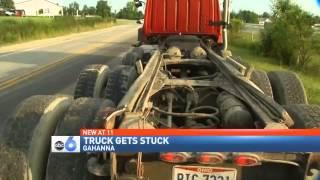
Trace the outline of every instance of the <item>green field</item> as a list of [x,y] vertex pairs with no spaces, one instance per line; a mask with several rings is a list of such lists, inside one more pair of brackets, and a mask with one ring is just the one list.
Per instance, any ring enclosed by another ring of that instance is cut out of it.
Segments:
[[[296,72],[301,78],[305,86],[308,96],[310,104],[320,104],[320,58],[318,54],[314,54],[313,59],[304,71],[296,71],[289,68],[290,67],[280,65],[279,62],[272,58],[262,56],[257,53],[258,49],[259,35],[254,33],[254,38],[252,38],[252,34],[244,33],[240,33],[242,34],[236,37],[232,37],[231,44],[230,48],[234,56],[239,56],[245,61],[253,65],[257,69],[261,69],[267,71],[273,71],[277,70],[292,71]],[[320,37],[315,37],[319,38],[320,41]]]
[[72,33],[86,31],[99,28],[103,28],[111,26],[117,22],[113,19],[103,19],[98,17],[90,18],[59,17],[52,18],[44,17],[0,17],[0,46],[2,45],[19,42],[23,42],[29,40],[39,39],[51,37]]

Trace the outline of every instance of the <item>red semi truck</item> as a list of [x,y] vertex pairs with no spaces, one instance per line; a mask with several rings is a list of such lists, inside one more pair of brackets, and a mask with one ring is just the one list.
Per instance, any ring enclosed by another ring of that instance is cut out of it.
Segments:
[[8,154],[8,168],[4,170],[0,168],[0,178],[7,179],[60,180],[64,179],[77,180],[81,179],[156,180],[303,180],[312,175],[311,170],[320,168],[319,163],[320,155],[315,153],[225,153],[219,152],[171,153],[125,153],[54,154],[49,151],[51,136],[78,136],[80,128],[133,129],[145,128],[154,129],[236,129],[297,129],[320,128],[320,106],[309,105],[303,85],[297,75],[289,72],[267,72],[256,70],[240,59],[234,58],[228,48],[227,30],[229,23],[229,0],[223,2],[223,13],[218,0],[149,0],[145,2],[135,0],[137,6],[145,5],[145,14],[144,25],[139,31],[140,46],[135,48],[124,57],[121,65],[112,70],[106,65],[92,65],[85,68],[79,76],[73,98],[66,96],[35,96],[24,101],[12,116],[5,134],[6,140],[1,152]]

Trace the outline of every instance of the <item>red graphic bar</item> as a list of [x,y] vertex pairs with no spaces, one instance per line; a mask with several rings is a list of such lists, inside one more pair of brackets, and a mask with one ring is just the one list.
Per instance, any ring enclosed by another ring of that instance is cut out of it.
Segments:
[[103,129],[80,129],[80,136],[320,136],[320,129],[306,129],[284,130],[267,130],[263,129],[247,130],[232,130],[222,129],[218,130],[190,129],[117,129],[113,130]]

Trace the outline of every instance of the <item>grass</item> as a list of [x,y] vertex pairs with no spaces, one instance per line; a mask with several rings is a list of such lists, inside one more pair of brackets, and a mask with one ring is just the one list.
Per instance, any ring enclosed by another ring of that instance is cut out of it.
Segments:
[[94,18],[85,18],[63,17],[57,17],[53,18],[43,17],[23,17],[25,18],[17,17],[0,17],[0,46],[13,43],[45,38],[52,37],[73,33],[87,31],[95,29],[104,28],[109,27],[116,24],[116,21],[112,19],[104,19],[96,17]]
[[[306,89],[310,103],[311,104],[316,104],[320,105],[320,76],[318,75],[320,67],[320,62],[315,60],[308,65],[316,71],[316,73],[312,72],[298,72],[293,70],[286,66],[281,66],[275,59],[258,55],[255,50],[258,40],[259,40],[257,36],[255,36],[256,40],[255,38],[252,42],[251,35],[243,35],[235,38],[231,41],[231,45],[230,49],[231,49],[234,56],[240,56],[244,60],[253,65],[255,68],[260,69],[267,71],[273,71],[277,70],[292,71],[296,72],[302,80]],[[320,56],[319,58],[316,54],[314,59],[320,60]]]

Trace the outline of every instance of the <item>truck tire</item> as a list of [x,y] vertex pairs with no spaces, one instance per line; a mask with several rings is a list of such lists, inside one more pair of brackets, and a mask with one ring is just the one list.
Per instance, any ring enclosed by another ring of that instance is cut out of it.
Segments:
[[273,98],[273,93],[271,84],[267,74],[265,71],[256,70],[255,72],[254,70],[251,76],[251,81],[255,83],[266,95],[272,98]]
[[105,91],[105,99],[109,99],[117,105],[118,105],[121,100],[129,89],[136,79],[138,75],[135,67],[130,66],[126,65],[122,65],[118,67],[110,74],[108,81]]
[[275,101],[282,105],[299,104],[308,104],[306,93],[303,85],[302,82],[299,77],[295,74],[290,72],[279,71],[275,71],[273,72],[269,72],[268,74],[271,84]]
[[140,60],[142,60],[144,55],[144,51],[143,49],[139,47],[135,47],[131,52],[127,53],[124,57],[122,61],[122,65],[124,65],[135,66],[137,61]]
[[95,65],[89,65],[84,68],[80,74],[76,84],[75,92],[74,93],[74,97],[75,99],[83,97],[88,97],[99,98],[103,97],[103,92],[106,85],[107,84],[108,74],[110,71],[108,66],[106,65],[99,64]]
[[291,128],[296,129],[307,129],[320,128],[320,106],[314,105],[305,105],[301,104],[303,105],[291,105],[285,106],[285,108],[294,121],[295,123],[293,127]]
[[3,163],[0,167],[0,179],[6,180],[7,179],[26,179],[41,180],[45,179],[46,166],[50,149],[51,136],[53,135],[59,120],[61,120],[72,102],[72,97],[64,96],[34,96],[27,99],[20,104],[13,115],[9,119],[6,130],[4,132],[4,136],[3,143],[0,147],[0,159]]
[[88,128],[95,129],[100,129],[106,125],[106,121],[105,120],[107,116],[113,113],[116,109],[115,103],[108,99],[104,99],[104,100],[101,105],[96,116],[90,124],[90,127]]
[[[314,105],[287,105],[289,106],[285,106],[285,108],[294,121],[295,123],[292,129],[315,129],[320,128],[320,106]],[[312,154],[309,160],[309,165],[307,166],[311,169],[315,168],[316,169],[320,168],[320,154],[318,153],[312,153]]]
[[139,59],[142,59],[144,55],[144,49],[140,47],[136,47],[132,49],[132,52],[136,53]]
[[[90,127],[92,122],[95,118],[95,117],[103,102],[103,99],[79,98],[71,105],[63,120],[58,124],[55,134],[55,136],[80,136],[80,128],[86,128]],[[89,180],[93,177],[87,170],[87,155],[82,153],[83,154],[64,154],[50,153],[47,166],[46,179],[49,180],[58,180],[62,179],[67,180]]]
[[125,55],[122,61],[122,65],[135,66],[137,61],[139,60],[139,58],[137,54],[138,53],[132,52],[130,52],[126,54],[126,57]]

